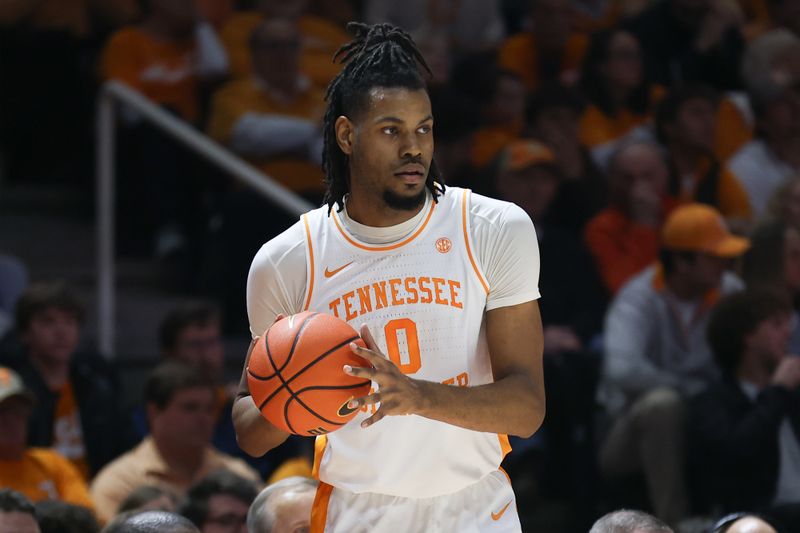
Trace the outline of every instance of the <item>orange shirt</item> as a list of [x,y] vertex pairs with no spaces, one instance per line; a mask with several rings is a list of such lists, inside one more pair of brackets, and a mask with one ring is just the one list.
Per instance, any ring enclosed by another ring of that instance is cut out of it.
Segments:
[[[747,194],[737,177],[730,171],[726,165],[722,164],[719,169],[719,175],[716,193],[717,204],[715,205],[724,217],[745,220],[750,220],[752,216],[752,211]],[[698,191],[703,180],[707,178],[712,163],[710,159],[702,159],[691,176],[681,182],[680,191],[675,200],[679,203],[687,203],[697,201]]]
[[92,509],[93,505],[85,482],[73,465],[66,459],[54,451],[46,448],[28,448],[24,453],[21,459],[14,461],[0,460],[0,487],[9,488],[19,491],[34,502],[52,499],[59,499],[69,503],[86,507]]
[[737,105],[729,98],[723,98],[718,105],[716,116],[715,141],[714,153],[719,161],[726,161],[731,157],[743,146],[753,138],[753,127],[747,120]]
[[506,124],[484,127],[473,133],[470,146],[470,158],[471,164],[474,168],[479,169],[489,165],[498,154],[509,144],[513,141],[521,137],[524,127],[523,121],[519,121],[512,124]]
[[[300,18],[298,23],[302,38],[301,69],[311,80],[316,85],[324,88],[338,73],[341,66],[332,62],[333,55],[339,47],[350,41],[349,35],[343,30],[329,21],[315,16],[307,15]],[[247,78],[252,72],[251,50],[249,44],[250,36],[255,28],[264,20],[264,16],[255,10],[232,15],[220,32],[220,38],[228,54],[231,75],[236,78]]]
[[[247,113],[274,114],[305,119],[321,124],[325,109],[324,94],[322,90],[313,86],[302,92],[292,102],[279,102],[253,78],[248,78],[231,82],[222,87],[215,95],[213,99],[208,129],[209,135],[222,144],[228,144],[233,129],[237,121]],[[324,192],[323,175],[319,165],[298,157],[285,155],[261,159],[250,158],[251,162],[269,175],[288,187],[298,192]]]
[[[584,111],[579,124],[579,132],[581,143],[589,148],[593,148],[620,139],[635,128],[651,121],[652,114],[650,110],[642,114],[637,114],[625,108],[613,116],[608,115],[595,105],[589,105]],[[653,86],[650,92],[650,109],[654,108],[663,97],[666,91],[660,86]]]
[[84,479],[89,479],[90,471],[86,456],[85,446],[79,411],[71,382],[67,381],[60,391],[55,411],[52,448],[72,462]]
[[618,208],[610,207],[599,213],[588,222],[584,232],[586,245],[593,257],[595,265],[606,288],[612,296],[633,276],[651,264],[658,258],[659,246],[659,232],[658,228],[636,223]]
[[138,28],[129,27],[120,30],[113,35],[103,51],[100,68],[101,76],[104,80],[113,79],[121,81],[138,90],[155,103],[170,108],[187,121],[194,122],[198,116],[198,108],[194,58],[194,40],[187,40],[184,44],[157,40]]
[[[507,39],[501,46],[498,58],[498,62],[501,67],[517,73],[523,81],[528,91],[535,90],[541,82],[539,75],[540,61],[539,52],[534,34],[526,32],[514,35]],[[560,76],[562,82],[571,85],[577,78],[579,68],[588,45],[588,38],[586,34],[574,33],[569,37],[562,53]]]

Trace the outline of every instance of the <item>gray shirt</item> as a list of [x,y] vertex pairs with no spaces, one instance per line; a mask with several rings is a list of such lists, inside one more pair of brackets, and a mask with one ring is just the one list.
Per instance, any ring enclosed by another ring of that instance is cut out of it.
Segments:
[[[652,265],[630,280],[620,291],[612,303],[605,318],[604,337],[604,361],[598,398],[612,416],[641,394],[660,386],[672,387],[686,396],[700,391],[719,374],[705,337],[710,308],[699,301],[687,321],[685,317],[687,305],[678,301],[668,290],[656,283],[657,267]],[[727,294],[743,289],[743,283],[732,273],[724,273],[720,293]]]

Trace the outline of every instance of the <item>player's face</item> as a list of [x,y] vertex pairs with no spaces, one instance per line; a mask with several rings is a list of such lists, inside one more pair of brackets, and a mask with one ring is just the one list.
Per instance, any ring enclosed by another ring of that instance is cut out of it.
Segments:
[[193,324],[187,326],[179,332],[174,349],[170,355],[198,369],[207,375],[217,380],[221,377],[221,373],[223,369],[224,353],[219,326],[215,321],[211,323],[199,325]]
[[427,93],[424,89],[387,88],[377,87],[370,90],[367,105],[353,120],[340,116],[336,123],[337,140],[340,147],[350,160],[350,199],[362,206],[369,203],[396,211],[417,211],[425,200],[425,187],[434,149],[431,104]]
[[73,313],[54,307],[48,307],[34,315],[27,329],[22,336],[22,341],[28,349],[32,357],[41,359],[51,364],[68,363],[77,347],[79,336],[79,320]]

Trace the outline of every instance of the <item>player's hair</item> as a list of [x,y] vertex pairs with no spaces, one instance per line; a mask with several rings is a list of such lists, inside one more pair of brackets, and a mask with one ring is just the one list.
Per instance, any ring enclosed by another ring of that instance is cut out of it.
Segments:
[[278,495],[283,493],[309,491],[316,491],[319,482],[311,478],[299,476],[291,476],[271,484],[262,490],[251,504],[247,517],[247,528],[250,533],[272,533],[275,520],[275,513],[270,501]]
[[[337,50],[333,58],[334,62],[343,63],[344,67],[328,86],[325,97],[327,104],[323,126],[323,166],[326,188],[324,203],[328,205],[328,213],[338,203],[337,211],[341,211],[344,206],[344,196],[349,190],[350,179],[348,157],[340,150],[336,139],[335,122],[339,116],[346,116],[353,120],[363,110],[368,102],[369,92],[373,87],[400,88],[415,90],[426,90],[426,84],[420,71],[421,66],[431,76],[431,71],[410,35],[393,25],[384,23],[371,25],[351,21],[346,27],[354,35],[354,39]],[[435,162],[431,161],[426,183],[435,201],[444,190],[444,181]]]
[[34,505],[26,496],[19,492],[8,488],[0,489],[0,512],[17,512],[29,514],[35,519],[37,518]]
[[23,291],[15,307],[15,326],[18,332],[25,332],[36,315],[49,308],[56,308],[74,316],[78,321],[82,323],[85,313],[84,305],[76,293],[65,281],[55,281],[37,282],[30,285]]
[[735,375],[745,350],[745,339],[756,330],[764,322],[778,316],[789,316],[792,308],[789,299],[782,292],[766,289],[749,289],[725,297],[717,304],[712,312],[707,329],[707,338],[717,364],[726,375]]
[[176,393],[182,390],[199,387],[206,387],[213,390],[214,385],[210,378],[196,368],[178,361],[169,360],[157,366],[149,376],[145,385],[145,403],[155,405],[159,410],[163,410],[172,400]]
[[212,324],[218,324],[220,320],[220,315],[218,310],[214,305],[204,302],[193,302],[184,304],[170,311],[160,324],[158,332],[159,340],[162,351],[168,352],[174,349],[178,337],[182,330],[189,326],[198,326],[203,327]]
[[190,488],[185,499],[178,510],[179,514],[187,518],[200,528],[204,527],[209,514],[209,501],[213,495],[228,495],[242,502],[249,507],[258,494],[258,487],[251,481],[226,470],[218,470],[206,476]]
[[39,526],[41,533],[96,533],[100,531],[100,527],[91,510],[85,507],[56,500],[46,500],[35,504]]
[[623,509],[611,512],[598,519],[593,525],[588,533],[632,533],[636,532],[647,533],[673,533],[673,530],[666,524],[657,518],[643,511]]

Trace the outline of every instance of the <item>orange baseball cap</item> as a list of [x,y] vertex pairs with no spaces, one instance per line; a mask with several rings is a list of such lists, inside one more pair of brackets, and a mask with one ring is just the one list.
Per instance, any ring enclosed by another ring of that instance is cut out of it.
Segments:
[[667,219],[662,230],[662,246],[668,250],[700,252],[724,258],[732,258],[742,255],[750,246],[749,239],[736,236],[730,233],[720,212],[709,205],[697,203],[692,203],[677,207]]
[[556,162],[556,157],[552,150],[542,143],[528,139],[520,139],[510,143],[505,149],[503,164],[503,169],[514,171],[519,171],[532,166],[541,165],[545,165],[554,166]]

